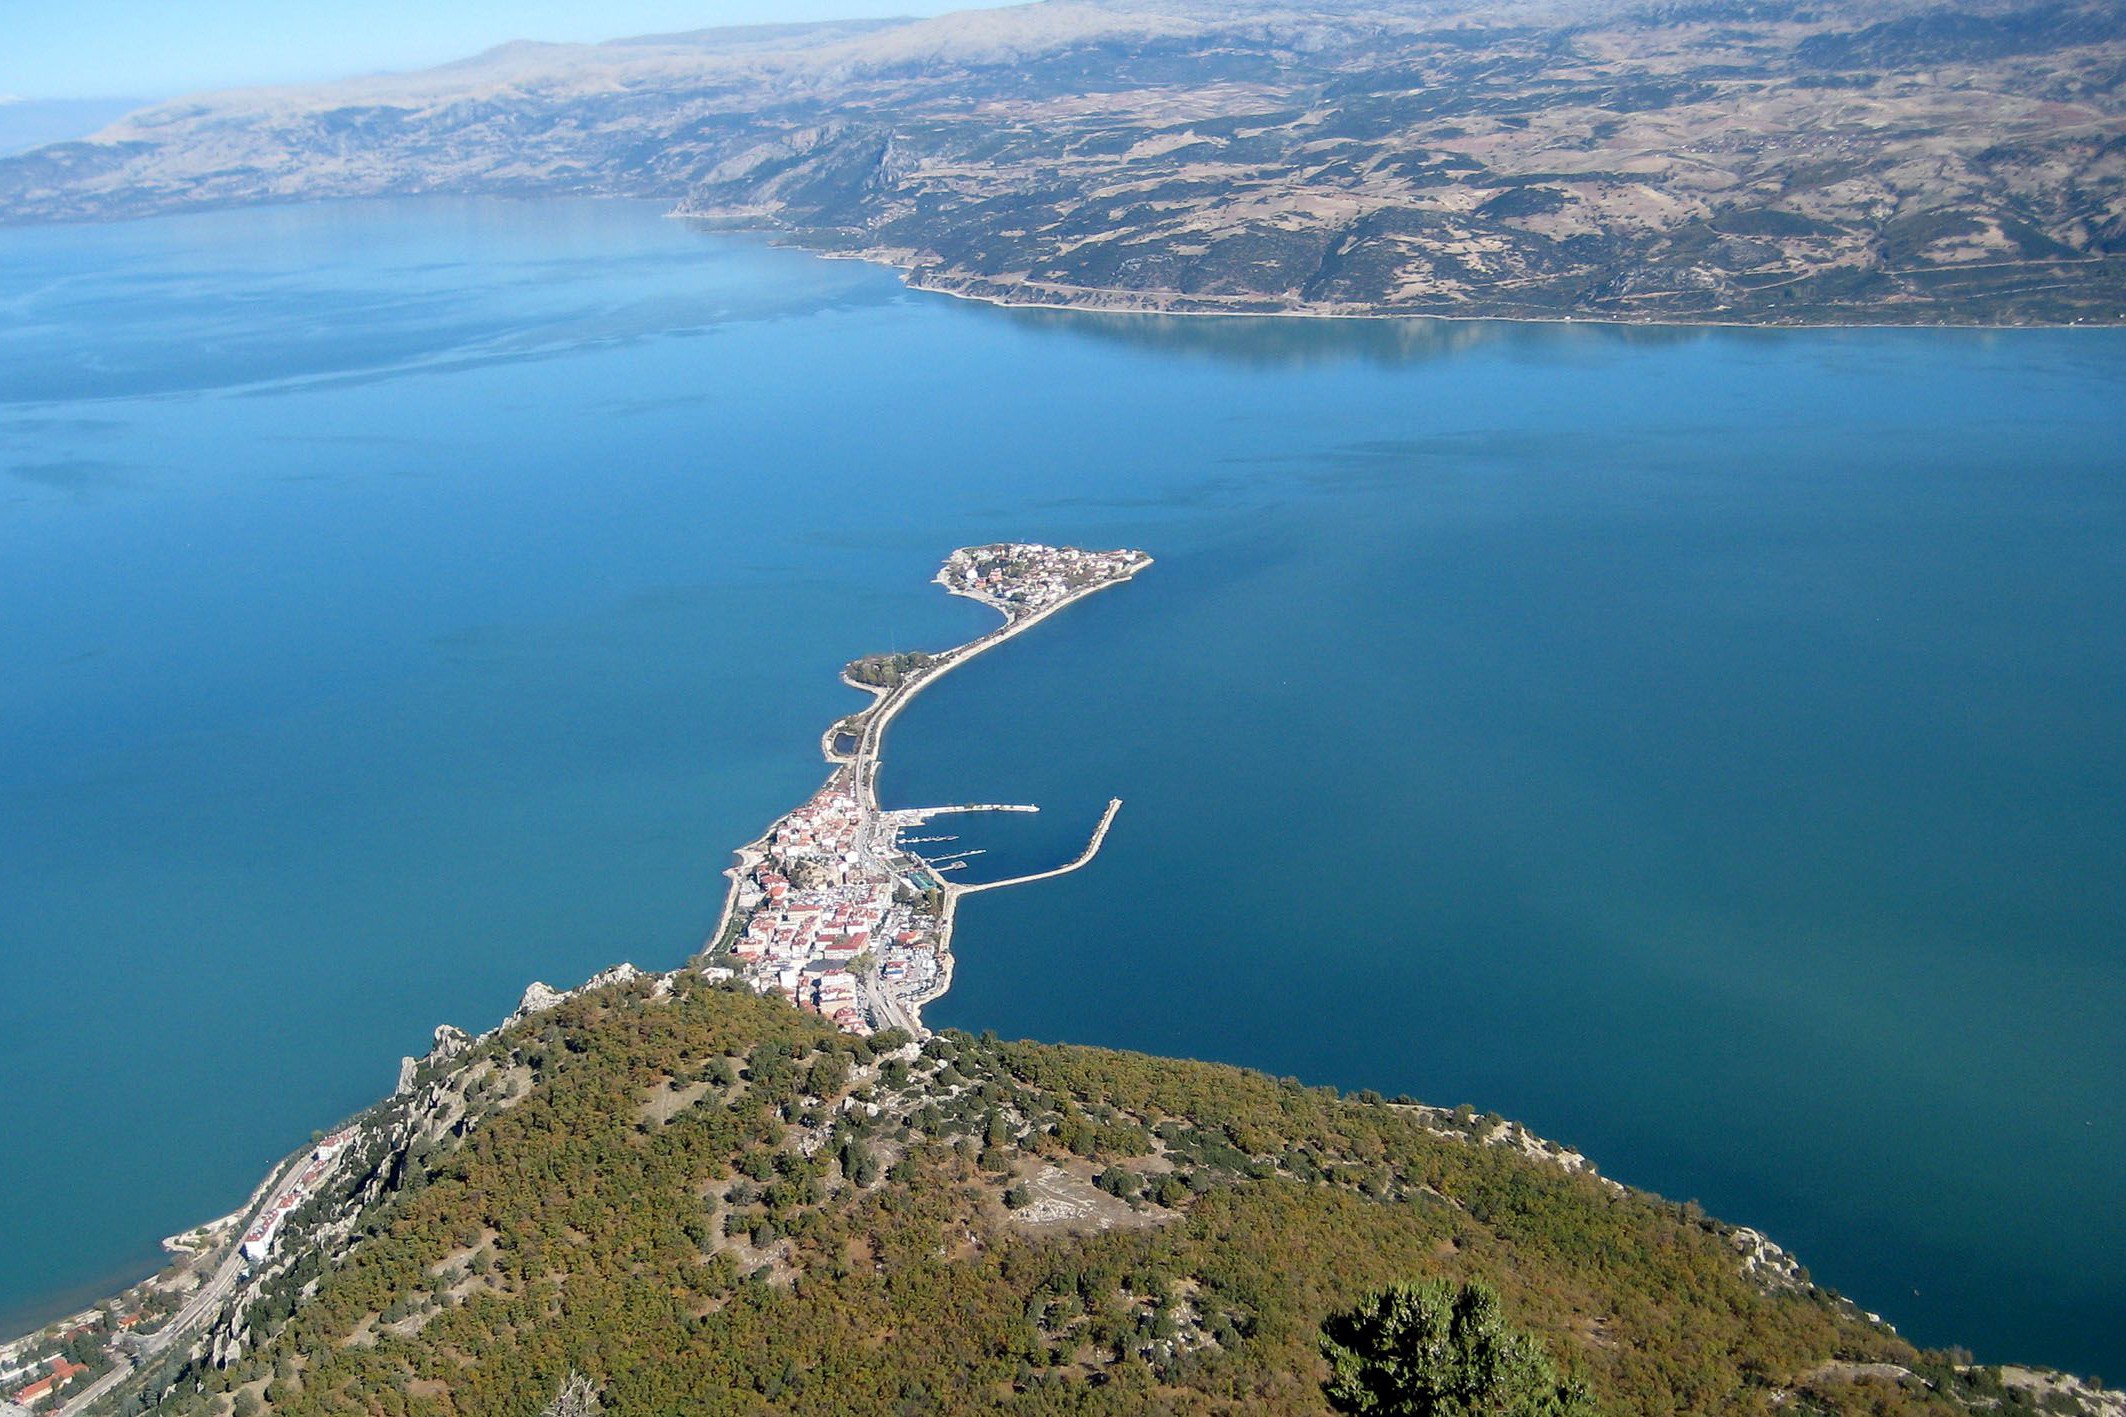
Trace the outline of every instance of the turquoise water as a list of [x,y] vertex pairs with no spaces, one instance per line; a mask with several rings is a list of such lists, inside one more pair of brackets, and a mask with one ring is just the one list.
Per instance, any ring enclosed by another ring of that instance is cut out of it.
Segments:
[[1761,1227],[1920,1341],[2122,1373],[2126,1043],[2126,337],[2106,333],[1763,333],[1108,319],[1005,312],[902,291],[889,274],[696,233],[635,206],[431,202],[231,214],[0,237],[0,998],[0,1318],[14,1328],[144,1270],[158,1237],[233,1206],[274,1155],[377,1096],[436,1023],[492,1024],[533,976],[568,984],[615,960],[676,964],[713,919],[726,853],[816,783],[818,730],[857,701],[832,675],[847,656],[963,640],[987,614],[925,584],[943,550],[1001,536],[1146,546],[1160,564],[940,682],[895,724],[885,785],[896,801],[1038,800],[1042,815],[963,826],[995,875],[1072,856],[1110,794],[1128,802],[1098,862],[1076,876],[968,900],[945,1024],[1225,1058],[1307,1078],[1495,1109],[1587,1150],[1610,1173]]

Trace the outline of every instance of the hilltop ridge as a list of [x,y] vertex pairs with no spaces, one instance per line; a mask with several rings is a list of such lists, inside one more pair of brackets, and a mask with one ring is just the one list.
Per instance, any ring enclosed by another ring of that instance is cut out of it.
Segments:
[[1608,1413],[2049,1411],[2118,1417],[2126,1402],[2066,1378],[1917,1351],[1756,1234],[1602,1178],[1583,1158],[1495,1117],[1310,1087],[1230,1067],[945,1033],[920,1046],[893,1029],[866,1039],[697,971],[648,976],[622,966],[565,995],[547,991],[479,1040],[446,1027],[393,1096],[333,1136],[333,1164],[211,1318],[106,1379],[95,1411],[510,1413],[537,1411],[577,1372],[611,1412],[1326,1411],[1320,1325],[1375,1286],[1433,1276],[1486,1283]]
[[429,72],[190,98],[138,112],[92,138],[0,161],[0,221],[102,220],[214,205],[425,193],[572,193],[659,199],[687,216],[900,266],[914,285],[1001,302],[1119,310],[1819,323],[2118,323],[2126,310],[2126,12],[2097,0],[1996,0],[1981,6],[1781,0],[1571,6],[1527,0],[1358,6],[1330,1],[1051,0],[921,20],[754,27],[582,45],[511,45]]

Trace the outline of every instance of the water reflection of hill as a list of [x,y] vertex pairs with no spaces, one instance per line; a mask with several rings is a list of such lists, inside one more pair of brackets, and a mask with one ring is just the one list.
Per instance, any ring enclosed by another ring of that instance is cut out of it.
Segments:
[[1580,322],[1547,323],[1426,318],[1296,318],[1253,316],[1189,316],[983,305],[991,316],[1025,329],[1049,331],[1176,356],[1254,367],[1287,369],[1359,363],[1389,367],[1409,366],[1462,355],[1509,340],[1530,353],[1562,353],[1673,346],[1707,338],[1706,327],[1623,325]]

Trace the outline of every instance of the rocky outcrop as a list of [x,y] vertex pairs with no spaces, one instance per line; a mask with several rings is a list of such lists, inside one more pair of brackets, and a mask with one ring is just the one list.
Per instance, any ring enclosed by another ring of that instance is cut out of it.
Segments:
[[[364,1222],[378,1208],[426,1179],[429,1158],[461,1141],[488,1118],[522,1098],[530,1080],[500,1052],[484,1047],[513,1025],[550,1010],[583,993],[645,978],[633,965],[622,963],[600,972],[575,990],[556,990],[539,981],[528,986],[516,1010],[498,1027],[476,1037],[451,1024],[437,1026],[430,1049],[421,1058],[403,1058],[393,1094],[352,1123],[352,1136],[325,1175],[283,1225],[268,1256],[242,1276],[227,1300],[197,1333],[140,1378],[148,1388],[180,1380],[188,1365],[221,1368],[235,1361],[276,1328],[311,1289],[327,1266],[338,1263],[357,1245]],[[653,993],[669,992],[670,976],[656,976]],[[221,1223],[232,1237],[239,1215]]]
[[1742,1258],[1744,1270],[1768,1289],[1806,1290],[1812,1287],[1806,1271],[1792,1255],[1760,1232],[1747,1227],[1736,1227],[1729,1232],[1729,1241]]
[[574,990],[558,991],[540,981],[534,981],[526,989],[517,1007],[499,1027],[506,1028],[542,1012],[548,1011],[583,993],[645,977],[643,973],[630,963],[623,962],[598,973]]
[[517,1007],[505,1021],[504,1028],[537,1014],[548,1011],[566,1001],[567,994],[553,989],[541,981],[533,981],[526,989]]
[[[457,1056],[471,1046],[473,1041],[463,1030],[445,1023],[434,1030],[434,1040],[430,1050],[423,1058],[404,1057],[401,1061],[394,1097],[403,1094],[411,1087],[417,1071],[422,1064],[446,1061]],[[545,986],[533,985],[538,989]]]

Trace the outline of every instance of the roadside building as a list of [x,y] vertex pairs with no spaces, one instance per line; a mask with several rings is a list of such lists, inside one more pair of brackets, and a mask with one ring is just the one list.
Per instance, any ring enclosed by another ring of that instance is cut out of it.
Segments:
[[62,1356],[50,1359],[48,1375],[17,1390],[13,1400],[24,1408],[29,1408],[77,1377],[88,1372],[88,1366],[72,1362]]

